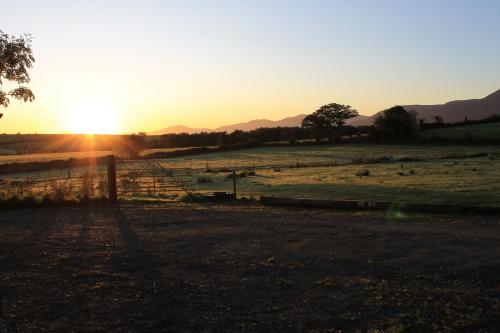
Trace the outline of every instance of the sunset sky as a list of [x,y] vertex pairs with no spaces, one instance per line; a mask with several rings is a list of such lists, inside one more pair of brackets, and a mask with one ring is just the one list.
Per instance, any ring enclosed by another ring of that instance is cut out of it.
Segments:
[[457,99],[480,98],[500,88],[500,1],[431,0],[301,1],[242,0],[170,1],[40,1],[0,1],[0,29],[9,34],[31,33],[34,37],[33,46],[36,61],[30,85],[37,97],[34,103],[12,103],[0,121],[0,132],[55,133],[83,130],[99,132],[126,132],[149,131],[180,124],[192,127],[212,127],[259,118],[277,119],[313,111],[323,104],[334,102],[351,105],[367,116],[395,104],[432,104]]

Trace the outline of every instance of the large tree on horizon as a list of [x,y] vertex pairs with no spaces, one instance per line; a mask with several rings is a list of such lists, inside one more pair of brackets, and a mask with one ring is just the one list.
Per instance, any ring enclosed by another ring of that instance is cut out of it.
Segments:
[[358,116],[358,112],[349,105],[343,105],[335,103],[330,103],[321,107],[313,113],[305,117],[302,122],[302,127],[310,129],[314,137],[318,141],[327,138],[331,141],[335,141],[339,137],[341,128],[345,125],[345,120]]
[[[23,34],[17,37],[9,35],[0,30],[0,106],[7,108],[10,103],[10,98],[12,98],[26,102],[32,102],[35,98],[33,92],[28,88],[22,85],[31,82],[28,71],[32,66],[35,60],[33,56],[31,45],[31,36],[27,34]],[[8,91],[3,90],[4,81],[11,81],[19,86]],[[0,112],[0,118],[4,115]]]
[[394,107],[384,110],[376,116],[374,123],[375,129],[382,140],[388,139],[389,140],[407,140],[413,137],[418,128],[415,111],[407,111],[403,106],[394,106]]

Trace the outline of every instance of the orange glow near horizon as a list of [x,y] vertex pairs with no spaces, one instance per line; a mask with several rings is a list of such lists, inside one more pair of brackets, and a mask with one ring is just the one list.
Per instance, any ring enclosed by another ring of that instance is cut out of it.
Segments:
[[109,104],[103,101],[97,100],[87,100],[70,108],[65,125],[65,130],[75,134],[115,134],[119,133],[120,129],[118,125],[119,120],[113,107]]

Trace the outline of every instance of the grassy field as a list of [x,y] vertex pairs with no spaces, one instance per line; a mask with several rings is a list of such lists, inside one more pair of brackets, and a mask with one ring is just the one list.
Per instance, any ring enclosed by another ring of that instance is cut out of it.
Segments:
[[[267,195],[298,198],[343,199],[375,201],[469,204],[500,206],[500,147],[496,146],[372,145],[351,145],[263,148],[159,160],[160,164],[167,169],[179,170],[185,168],[191,171],[181,179],[190,183],[187,188],[195,193],[208,194],[217,191],[232,192],[231,170],[236,170],[238,192],[240,196],[257,198],[261,195]],[[127,161],[118,163],[118,185],[126,184],[130,188],[140,188],[133,183],[145,181],[136,177],[146,166],[147,161]],[[19,187],[19,183],[34,178],[65,177],[69,170],[56,170],[48,172],[2,176],[2,184],[14,184],[14,190]],[[162,194],[171,197],[181,197],[187,193],[177,189],[164,193],[158,193],[159,181],[154,186],[150,183],[145,191],[147,196]],[[89,171],[84,168],[71,170],[72,177]],[[101,174],[106,171],[103,165],[94,170]],[[166,182],[173,181],[166,176]],[[129,192],[127,196],[136,196]]]
[[[302,198],[345,199],[376,201],[390,201],[492,205],[500,205],[500,162],[496,161],[475,159],[471,160],[438,161],[411,163],[390,163],[350,165],[334,167],[302,168],[289,168],[277,170],[256,170],[254,176],[237,177],[238,193],[243,196],[269,195]],[[227,178],[227,173],[205,174],[199,172],[195,188],[203,192],[221,191],[232,191],[232,180]]]
[[423,139],[427,139],[435,137],[437,138],[452,139],[459,139],[466,138],[469,136],[473,136],[478,138],[491,139],[500,139],[500,123],[487,123],[485,124],[481,124],[468,126],[434,129],[422,131],[419,136]]
[[[198,192],[206,193],[216,191],[232,191],[232,179],[228,179],[229,169],[235,168],[242,177],[237,178],[238,191],[240,195],[256,197],[264,195],[310,198],[424,202],[491,205],[500,205],[500,147],[490,146],[433,146],[344,145],[338,146],[277,148],[267,148],[225,153],[211,154],[161,161],[167,167],[191,167],[201,169],[193,175],[194,187]],[[481,153],[489,155],[470,158],[463,157]],[[316,163],[331,163],[327,166],[310,167]],[[368,163],[376,160],[380,163]],[[217,168],[224,168],[218,173]]]
[[162,164],[168,167],[184,167],[197,169],[214,168],[245,168],[269,166],[296,166],[297,162],[305,165],[319,163],[340,164],[373,159],[379,159],[385,157],[396,159],[414,158],[426,160],[462,155],[469,155],[483,153],[492,154],[492,156],[500,158],[500,146],[458,145],[448,146],[442,145],[392,145],[370,144],[347,144],[343,145],[307,146],[259,148],[227,152],[203,154],[162,160]]

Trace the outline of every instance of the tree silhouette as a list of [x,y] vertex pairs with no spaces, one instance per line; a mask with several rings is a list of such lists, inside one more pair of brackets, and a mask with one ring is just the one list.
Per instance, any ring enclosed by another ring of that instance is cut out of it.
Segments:
[[414,135],[417,129],[416,112],[414,111],[407,111],[404,107],[398,106],[394,106],[394,107],[387,109],[382,112],[375,118],[374,125],[376,129],[383,139],[409,139]]
[[335,141],[338,137],[340,133],[340,129],[344,126],[346,120],[358,116],[358,112],[347,105],[343,105],[332,103],[321,107],[313,113],[305,117],[302,122],[302,127],[310,129],[315,139],[319,141],[326,137],[331,141]]
[[[31,35],[25,34],[18,37],[10,36],[0,30],[0,106],[7,107],[10,103],[10,97],[26,102],[28,101],[32,102],[35,98],[34,93],[28,88],[21,85],[27,83],[31,80],[30,79],[28,72],[35,60],[32,54],[31,43]],[[4,81],[16,82],[19,86],[9,91],[5,92],[2,88]],[[4,116],[0,112],[0,117]]]
[[443,118],[441,116],[435,115],[434,118],[435,124],[436,124],[440,125],[444,123]]

